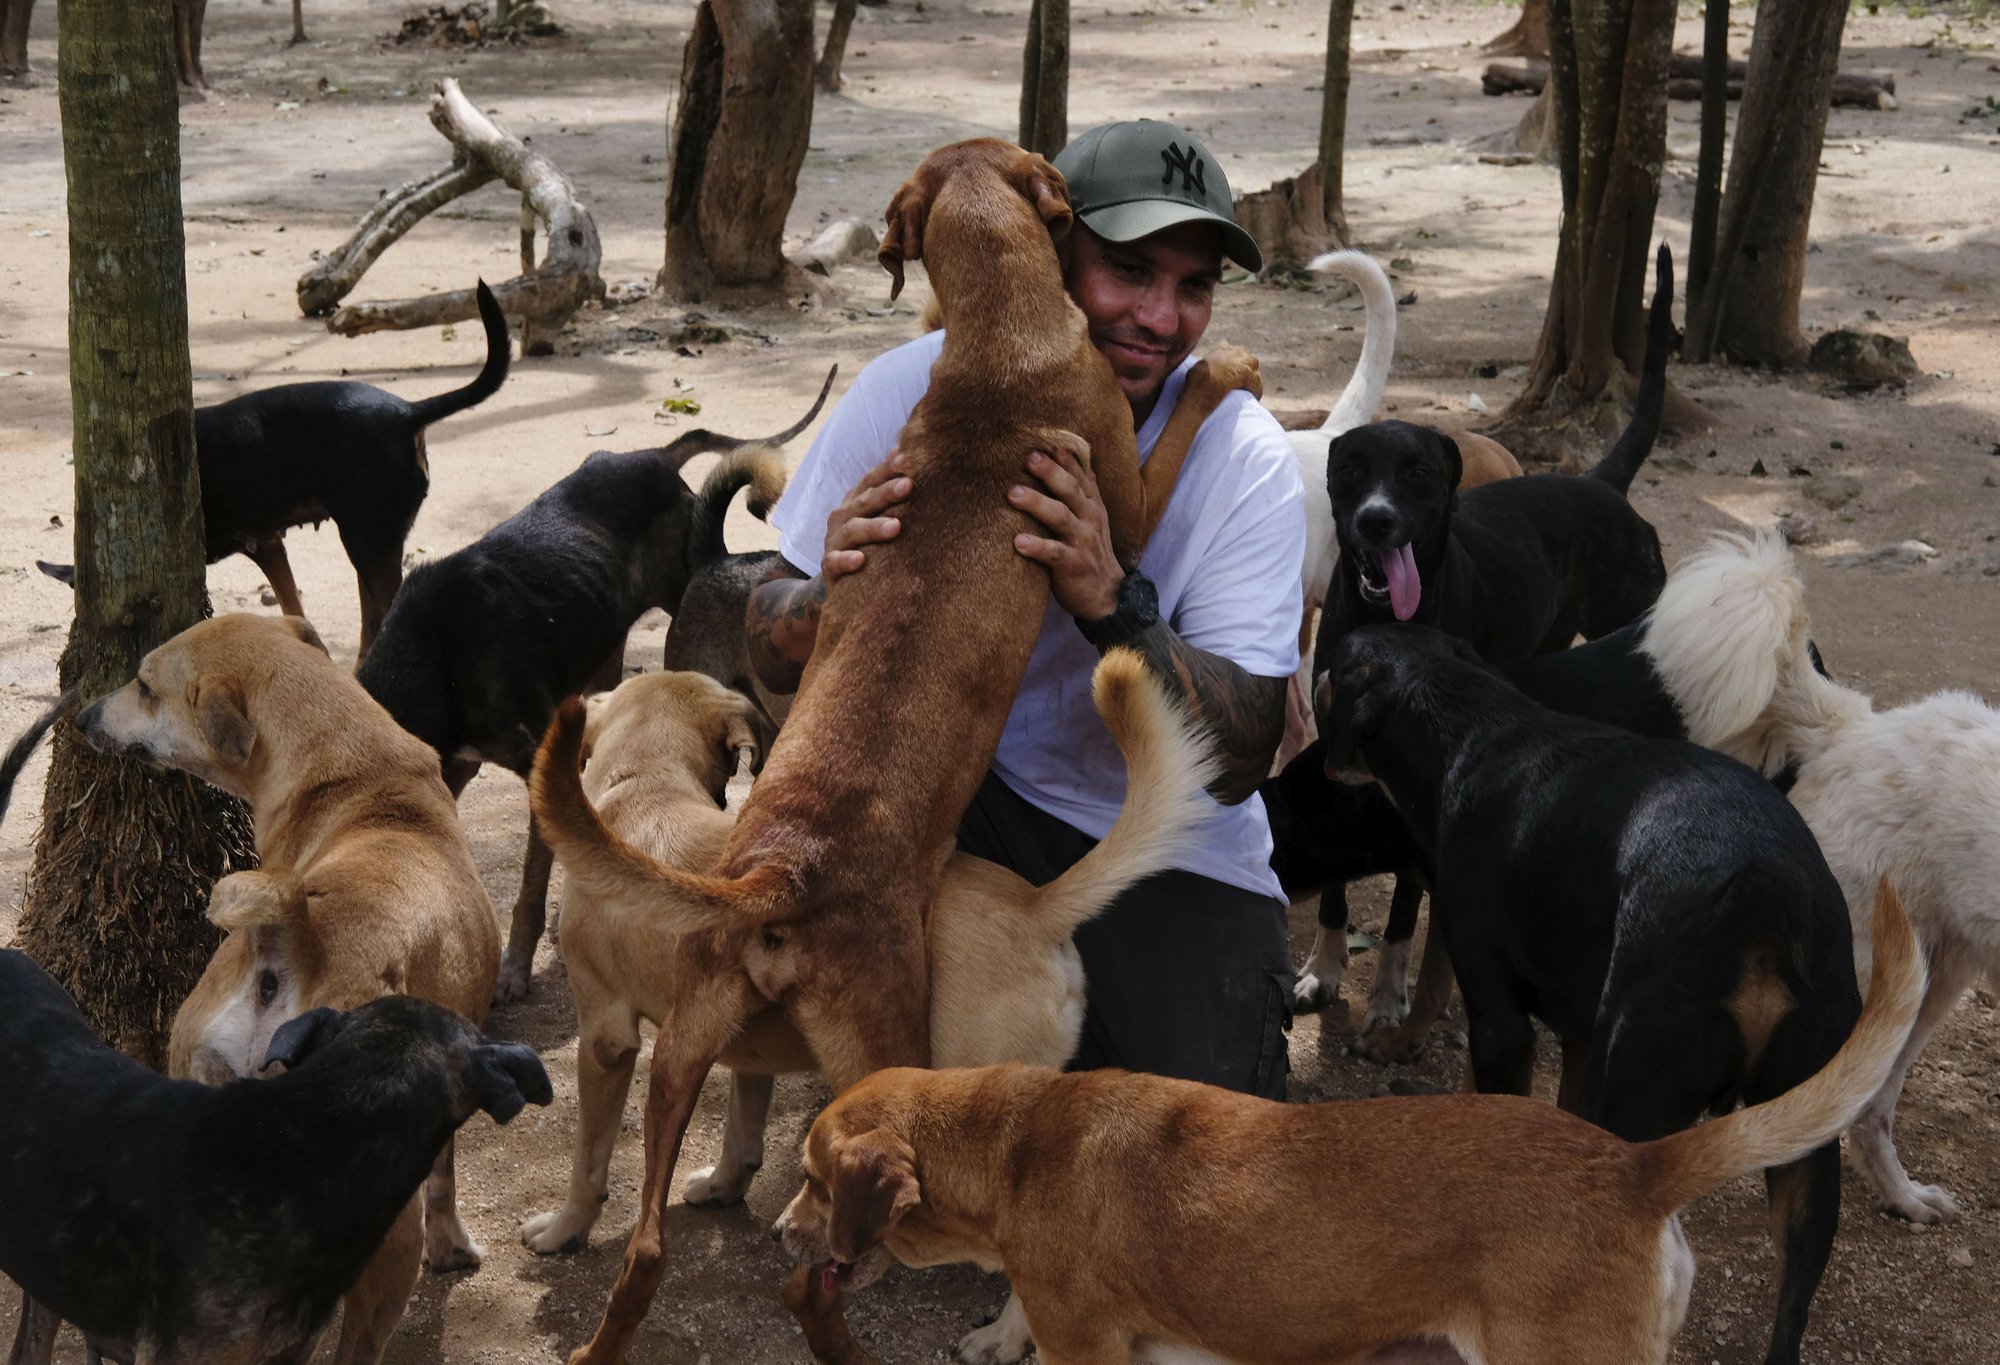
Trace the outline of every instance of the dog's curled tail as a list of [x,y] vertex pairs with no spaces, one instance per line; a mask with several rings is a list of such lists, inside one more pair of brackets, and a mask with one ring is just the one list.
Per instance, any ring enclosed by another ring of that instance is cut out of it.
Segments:
[[1663,242],[1657,253],[1656,288],[1650,309],[1642,371],[1630,421],[1609,452],[1589,472],[1589,476],[1612,485],[1622,494],[1629,493],[1630,485],[1655,443],[1662,424],[1668,355],[1672,342],[1673,271],[1670,250]]
[[686,542],[687,568],[691,576],[728,553],[724,532],[727,508],[738,490],[748,487],[747,509],[758,519],[766,519],[786,487],[787,472],[783,455],[774,445],[751,444],[726,452],[704,481],[694,500]]
[[1142,878],[1167,868],[1188,832],[1215,808],[1204,788],[1224,770],[1220,756],[1136,650],[1121,648],[1110,650],[1094,671],[1093,694],[1096,708],[1127,762],[1126,797],[1117,819],[1103,839],[1058,878],[1037,890],[1028,912],[1053,937],[1068,934],[1103,911],[1114,898]]
[[4,817],[11,800],[12,789],[27,761],[45,734],[56,722],[72,713],[76,708],[79,698],[75,688],[65,692],[21,733],[7,751],[4,760],[0,760],[0,819]]
[[1324,254],[1307,263],[1308,271],[1330,273],[1355,285],[1363,298],[1365,323],[1361,355],[1353,373],[1320,430],[1333,437],[1371,421],[1383,398],[1394,352],[1397,324],[1396,302],[1391,282],[1378,263],[1364,252],[1344,250]]
[[1819,683],[1809,652],[1804,592],[1789,549],[1778,535],[1720,533],[1674,568],[1646,622],[1640,648],[1679,709],[1692,742],[1729,754],[1771,776],[1787,762],[1779,695]]
[[509,371],[511,343],[507,321],[492,291],[482,279],[476,282],[475,298],[487,342],[487,357],[479,373],[467,386],[412,403],[419,426],[425,426],[481,403],[499,390]]
[[749,927],[778,919],[796,899],[793,879],[779,867],[761,867],[739,880],[699,874],[664,865],[621,839],[603,823],[582,784],[581,759],[586,717],[584,703],[573,696],[563,702],[538,749],[530,778],[530,802],[545,839],[564,867],[565,874],[600,898],[641,905],[645,918],[667,932],[679,934]]
[[1867,1000],[1851,1035],[1827,1065],[1810,1078],[1776,1098],[1638,1147],[1642,1187],[1659,1213],[1669,1214],[1735,1176],[1795,1161],[1833,1139],[1850,1126],[1887,1079],[1912,1027],[1925,990],[1926,968],[1898,894],[1885,878],[1878,886],[1871,936],[1875,947]]

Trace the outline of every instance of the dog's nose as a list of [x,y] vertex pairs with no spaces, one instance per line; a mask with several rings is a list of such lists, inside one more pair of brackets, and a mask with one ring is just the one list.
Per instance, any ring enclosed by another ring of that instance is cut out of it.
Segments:
[[1386,541],[1395,528],[1395,515],[1386,507],[1370,506],[1362,509],[1356,514],[1355,523],[1357,531],[1362,537],[1372,541]]
[[782,1218],[772,1224],[769,1230],[769,1235],[774,1243],[782,1245],[785,1231]]

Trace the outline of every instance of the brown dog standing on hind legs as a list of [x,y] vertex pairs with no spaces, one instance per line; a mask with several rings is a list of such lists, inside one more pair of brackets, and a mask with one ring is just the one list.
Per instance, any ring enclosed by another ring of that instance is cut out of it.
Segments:
[[[407,994],[443,1005],[479,1024],[486,1015],[500,958],[499,929],[433,750],[401,729],[346,670],[333,663],[305,618],[229,615],[198,623],[147,654],[134,681],[85,708],[75,724],[94,748],[185,771],[251,802],[260,867],[218,880],[209,915],[228,934],[176,1016],[170,1040],[169,1072],[213,1084],[260,1073],[273,1034],[288,1021],[320,1005],[348,1011],[384,995]],[[452,1144],[446,1144],[421,1196],[413,1199],[344,1301],[337,1365],[367,1365],[380,1359],[418,1276],[420,1261],[439,1271],[476,1267],[481,1255],[457,1215]]]
[[[795,704],[712,876],[666,871],[659,923],[704,936],[713,956],[705,979],[672,1001],[653,1052],[645,1111],[646,1159],[640,1213],[601,1324],[572,1362],[599,1365],[622,1360],[664,1273],[663,1227],[674,1165],[702,1082],[738,1028],[774,1007],[802,1034],[827,1079],[838,1089],[883,1066],[928,1064],[930,1005],[924,923],[959,820],[992,756],[1049,599],[1047,574],[1015,550],[1015,536],[1034,524],[1007,501],[1030,448],[1075,449],[1104,479],[1122,553],[1135,557],[1169,493],[1191,431],[1148,461],[1142,482],[1130,407],[1065,290],[1051,235],[1066,232],[1072,216],[1063,179],[1044,159],[987,138],[934,152],[891,201],[882,259],[892,272],[922,255],[951,326],[930,384],[900,437],[914,490],[900,507],[905,530],[830,593]],[[1210,371],[1191,378],[1184,409],[1210,408],[1239,383]]]

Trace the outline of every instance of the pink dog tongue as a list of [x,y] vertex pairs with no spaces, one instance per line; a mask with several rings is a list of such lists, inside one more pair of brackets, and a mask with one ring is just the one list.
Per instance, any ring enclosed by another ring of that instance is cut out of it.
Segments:
[[1393,613],[1398,621],[1408,621],[1418,609],[1421,592],[1421,583],[1411,547],[1406,544],[1391,552],[1382,553],[1379,558],[1388,583]]

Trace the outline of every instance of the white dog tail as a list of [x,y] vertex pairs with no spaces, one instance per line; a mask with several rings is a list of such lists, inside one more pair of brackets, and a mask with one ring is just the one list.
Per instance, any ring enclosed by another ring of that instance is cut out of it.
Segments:
[[1727,753],[1772,776],[1788,761],[1788,736],[1833,721],[1850,703],[1868,704],[1818,672],[1809,643],[1803,588],[1790,552],[1778,535],[1766,532],[1752,538],[1723,532],[1675,567],[1649,617],[1641,647],[1680,710],[1692,742]]
[[1927,971],[1898,895],[1885,878],[1878,886],[1872,935],[1875,951],[1866,1003],[1850,1037],[1822,1070],[1777,1098],[1640,1146],[1634,1154],[1640,1165],[1641,1180],[1657,1211],[1670,1213],[1735,1176],[1795,1161],[1832,1140],[1850,1126],[1888,1078],[1913,1025],[1925,990]]
[[1148,875],[1166,869],[1184,837],[1214,806],[1204,787],[1223,771],[1219,756],[1135,650],[1120,648],[1109,651],[1094,672],[1093,691],[1096,707],[1125,758],[1128,770],[1125,800],[1117,819],[1102,841],[1055,880],[1037,890],[1026,912],[1052,936],[1067,935],[1104,910],[1117,895]]
[[1357,286],[1364,303],[1365,328],[1361,356],[1347,384],[1320,430],[1330,438],[1371,421],[1383,398],[1394,352],[1397,323],[1396,303],[1391,283],[1385,272],[1371,257],[1359,251],[1343,250],[1321,255],[1308,263],[1308,271],[1330,273]]

